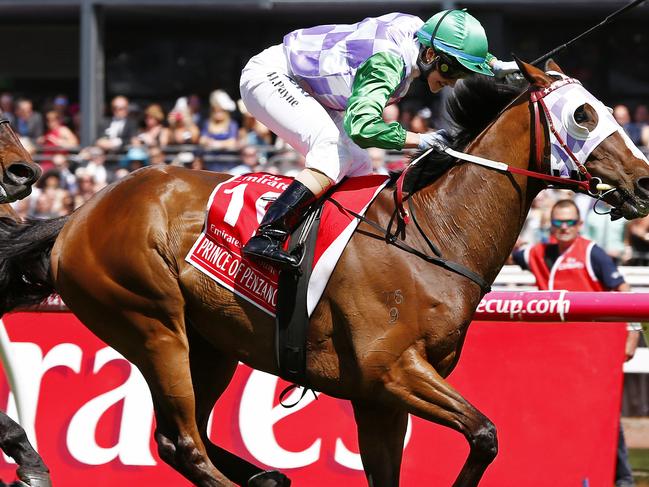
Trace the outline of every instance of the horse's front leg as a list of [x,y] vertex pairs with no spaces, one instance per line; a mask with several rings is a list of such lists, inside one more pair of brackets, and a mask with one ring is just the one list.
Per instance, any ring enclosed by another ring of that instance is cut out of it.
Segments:
[[384,406],[374,401],[352,401],[357,427],[360,452],[365,473],[370,487],[393,487],[399,485],[399,479],[405,433],[407,428],[408,414],[404,411]]
[[19,477],[23,484],[36,487],[50,487],[51,483],[48,469],[40,456],[34,449],[29,441],[23,428],[5,414],[0,411],[0,449],[15,460],[19,467],[17,472]]
[[388,395],[399,400],[406,411],[422,418],[455,429],[464,435],[470,446],[469,455],[453,487],[473,487],[477,486],[485,471],[497,454],[497,443],[496,428],[492,422],[466,400],[452,387],[439,374],[413,347],[403,353],[384,377],[384,385]]

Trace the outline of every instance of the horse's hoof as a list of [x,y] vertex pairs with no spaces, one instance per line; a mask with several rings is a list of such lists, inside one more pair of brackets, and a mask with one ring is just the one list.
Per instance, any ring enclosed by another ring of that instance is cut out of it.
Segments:
[[52,487],[51,478],[50,480],[49,472],[35,469],[31,468],[20,467],[17,469],[17,473],[21,486],[32,487]]
[[275,470],[270,471],[264,471],[256,474],[248,480],[248,487],[290,487],[291,483],[290,479],[280,472]]

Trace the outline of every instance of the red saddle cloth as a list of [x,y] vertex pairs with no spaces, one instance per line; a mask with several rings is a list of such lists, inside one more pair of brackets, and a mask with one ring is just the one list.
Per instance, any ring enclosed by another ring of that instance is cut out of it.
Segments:
[[[186,257],[186,261],[225,287],[273,316],[276,308],[279,271],[271,265],[250,260],[242,256],[241,249],[254,234],[269,204],[292,182],[292,178],[264,173],[253,173],[235,177],[217,185],[209,199],[207,217],[203,231]],[[312,274],[309,281],[307,304],[309,316],[315,307],[337,262],[359,221],[327,200],[324,205],[316,244]],[[362,215],[374,199],[387,183],[389,177],[378,174],[345,179],[336,189],[332,197],[346,208]]]

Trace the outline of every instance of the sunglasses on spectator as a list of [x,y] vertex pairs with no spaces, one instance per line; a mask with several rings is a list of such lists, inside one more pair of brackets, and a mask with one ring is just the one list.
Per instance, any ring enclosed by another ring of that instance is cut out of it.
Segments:
[[551,225],[558,228],[562,226],[564,224],[568,227],[572,227],[576,225],[579,221],[578,219],[567,219],[563,220],[559,219],[552,219],[551,221]]

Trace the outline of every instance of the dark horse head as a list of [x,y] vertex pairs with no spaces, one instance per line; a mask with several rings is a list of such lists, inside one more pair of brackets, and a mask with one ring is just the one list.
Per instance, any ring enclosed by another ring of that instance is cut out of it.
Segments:
[[9,203],[23,198],[27,196],[31,193],[31,186],[37,181],[41,174],[42,170],[32,159],[28,152],[25,150],[20,141],[12,129],[7,119],[0,113],[0,204]]

